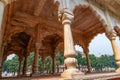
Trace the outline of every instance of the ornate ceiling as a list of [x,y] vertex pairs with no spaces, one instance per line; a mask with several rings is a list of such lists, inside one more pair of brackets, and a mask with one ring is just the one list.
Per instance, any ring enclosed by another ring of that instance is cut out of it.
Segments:
[[[5,49],[4,54],[7,55],[10,51],[20,54],[20,50],[23,49],[29,52],[34,51],[36,41],[37,37],[35,36],[39,34],[40,38],[40,42],[43,44],[41,48],[42,50],[41,52],[48,54],[51,54],[50,49],[48,48],[53,47],[59,51],[60,50],[62,45],[62,49],[63,47],[63,38],[63,27],[60,21],[58,21],[58,13],[59,9],[62,9],[59,4],[61,0],[58,0],[58,2],[56,2],[53,0],[30,0],[32,1],[26,0],[16,0],[10,3],[11,4],[6,5],[6,11],[5,16],[3,29],[4,31],[3,42]],[[120,17],[120,8],[119,10],[120,4],[120,0],[93,0],[90,1],[84,0],[88,2],[86,2],[79,0],[70,0],[69,5],[71,7],[69,7],[73,12],[74,16],[74,20],[71,27],[72,27],[72,29],[74,41],[75,44],[79,44],[80,45],[84,48],[84,47],[88,47],[91,41],[97,34],[105,32],[105,27],[106,25],[103,20],[105,19],[90,5],[93,5],[99,9],[108,8],[111,14],[116,16]],[[40,31],[36,32],[36,26],[39,26]],[[46,53],[45,50],[48,50]],[[62,44],[60,47],[60,45],[59,44]]]

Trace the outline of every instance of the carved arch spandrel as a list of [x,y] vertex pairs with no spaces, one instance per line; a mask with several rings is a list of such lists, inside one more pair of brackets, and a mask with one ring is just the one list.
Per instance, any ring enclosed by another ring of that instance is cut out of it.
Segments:
[[[44,45],[46,46],[42,46],[45,48],[41,51],[40,49],[42,55],[44,52],[44,56],[50,55],[54,53],[55,54],[56,53],[56,49],[59,44],[59,43],[63,42],[63,38],[58,34],[56,33],[53,33],[49,34],[45,36],[44,36],[42,41],[43,45]],[[47,51],[46,52],[46,50],[47,50]]]
[[[96,9],[89,5],[76,5],[73,11],[74,15],[77,14],[79,17],[80,15],[79,14],[79,10],[80,8],[85,9],[87,8],[90,9],[91,13],[95,15],[95,18],[96,16],[101,23],[102,23],[103,27],[106,27],[107,25],[107,23],[106,23],[104,18],[100,15],[102,13],[99,13],[99,12],[95,10]],[[104,14],[103,16],[105,16]]]
[[11,37],[15,34],[17,33],[24,32],[34,38],[35,36],[35,35],[32,31],[30,32],[31,31],[28,32],[24,27],[18,26],[12,26],[12,29],[7,33],[8,34],[4,36],[4,42],[8,42],[11,41]]
[[[104,33],[105,31],[105,29],[107,25],[107,23],[106,23],[104,18],[100,15],[102,13],[99,13],[99,12],[95,10],[96,9],[92,7],[94,6],[86,5],[78,5],[74,8],[73,12],[75,15],[76,16],[77,14],[77,17],[81,15],[79,15],[79,10],[80,8],[85,9],[83,8],[88,9],[92,12],[90,13],[95,15],[94,16],[100,21],[98,22],[102,24],[102,26],[100,26],[104,28],[103,29],[101,27],[100,31],[93,34],[94,35],[89,36],[89,38],[84,35],[89,35],[87,34],[82,33],[84,34],[83,37],[83,42],[79,43],[79,45],[83,46],[83,49],[85,45],[85,47],[89,47],[89,45],[93,38],[99,34],[100,33]],[[84,10],[83,9],[83,11],[84,11]]]

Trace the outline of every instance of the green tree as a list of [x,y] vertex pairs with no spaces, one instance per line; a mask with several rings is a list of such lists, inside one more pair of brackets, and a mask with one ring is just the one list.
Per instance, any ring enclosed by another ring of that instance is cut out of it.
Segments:
[[27,59],[27,65],[28,67],[32,67],[32,66],[34,59],[34,52],[30,53],[30,54]]
[[48,56],[47,58],[46,56],[45,63],[45,70],[47,70],[47,73],[50,73],[52,69],[52,60],[50,56]]
[[96,67],[97,63],[97,57],[93,54],[89,54],[90,63],[92,67]]
[[76,57],[78,62],[78,65],[82,65],[82,66],[86,65],[86,58],[84,56],[83,58],[80,52],[78,52]]
[[15,74],[18,70],[18,56],[15,55],[11,60],[6,60],[3,65],[3,71],[8,71],[6,72],[14,73]]
[[57,72],[59,72],[59,65],[63,65],[64,63],[64,55],[63,54],[65,53],[59,52],[58,53],[56,56],[56,60]]

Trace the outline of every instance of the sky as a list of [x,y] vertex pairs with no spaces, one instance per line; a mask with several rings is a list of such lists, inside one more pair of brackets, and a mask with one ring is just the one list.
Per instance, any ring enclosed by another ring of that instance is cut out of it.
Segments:
[[[99,56],[103,54],[112,55],[113,53],[112,47],[110,42],[109,39],[104,35],[106,34],[98,34],[91,42],[89,46],[89,52],[90,50],[89,54],[93,54],[97,56]],[[76,47],[75,45],[75,49],[81,51],[83,51],[82,48],[77,45]],[[120,49],[120,41],[118,37],[117,36],[116,41]]]
[[[89,52],[90,50],[89,54],[93,54],[97,56],[99,56],[103,54],[112,55],[113,55],[113,52],[111,44],[109,40],[110,39],[106,39],[108,38],[104,35],[106,34],[98,34],[91,42],[89,46]],[[75,48],[77,50],[83,52],[83,49],[78,45],[76,45]],[[116,39],[117,44],[118,44],[120,50],[120,41],[118,37]],[[11,59],[14,55],[15,54],[11,55],[6,59]]]

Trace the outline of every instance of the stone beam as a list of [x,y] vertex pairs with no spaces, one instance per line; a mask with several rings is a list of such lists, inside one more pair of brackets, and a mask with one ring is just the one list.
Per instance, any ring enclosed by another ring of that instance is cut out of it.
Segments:
[[[25,13],[17,12],[19,13],[16,13],[14,17],[13,16],[12,21],[15,21],[20,23],[24,23],[30,26],[30,27],[34,27],[39,23],[44,23],[50,25],[50,26],[60,28],[62,25],[58,22],[53,20],[52,22],[51,20],[40,17],[36,17]],[[13,25],[17,25],[15,23],[11,23]]]
[[36,16],[39,16],[41,12],[42,11],[45,4],[46,0],[40,0],[37,7],[36,8],[34,12],[35,17]]

